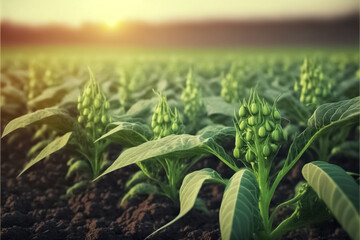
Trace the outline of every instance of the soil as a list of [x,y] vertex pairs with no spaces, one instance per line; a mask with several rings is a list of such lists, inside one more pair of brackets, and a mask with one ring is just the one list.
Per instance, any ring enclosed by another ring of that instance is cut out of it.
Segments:
[[[109,174],[98,181],[90,184],[87,191],[69,199],[65,198],[66,189],[73,184],[73,181],[65,180],[67,155],[55,154],[47,161],[36,165],[20,177],[16,177],[27,161],[23,150],[27,147],[20,144],[14,147],[3,146],[1,153],[2,158],[1,171],[1,239],[30,239],[34,240],[65,239],[86,239],[90,240],[101,239],[143,239],[158,228],[173,219],[178,213],[179,209],[173,205],[168,199],[158,196],[137,196],[130,200],[122,207],[117,207],[119,201],[125,193],[124,189],[127,178],[138,170],[135,166],[127,167]],[[218,184],[208,184],[203,187],[200,194],[210,211],[210,215],[194,210],[174,224],[158,233],[153,239],[220,239],[220,233],[218,219],[218,214],[224,187]],[[350,239],[335,220],[324,224],[300,229],[289,234],[282,239]],[[294,187],[301,178],[301,166],[305,163],[300,161],[290,174],[282,181],[274,198],[273,204],[278,204],[292,196]],[[208,158],[198,164],[195,169],[207,167],[215,169],[226,178],[230,177],[232,173],[230,169],[214,158]],[[343,166],[347,170],[355,170],[351,162]],[[279,213],[280,218],[285,217],[290,212],[286,210]],[[111,152],[110,156],[116,157],[116,147]]]

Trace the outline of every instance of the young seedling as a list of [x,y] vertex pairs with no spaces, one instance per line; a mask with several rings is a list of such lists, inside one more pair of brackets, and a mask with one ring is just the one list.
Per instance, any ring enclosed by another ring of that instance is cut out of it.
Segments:
[[[225,184],[226,186],[221,205],[219,216],[222,239],[279,239],[288,231],[321,221],[327,220],[331,217],[325,205],[319,198],[323,199],[328,207],[343,226],[350,225],[351,227],[343,228],[353,237],[360,235],[358,227],[359,219],[359,209],[355,206],[359,199],[359,187],[352,178],[338,168],[333,171],[328,167],[328,163],[316,162],[312,163],[319,167],[329,175],[316,174],[316,168],[312,166],[309,174],[310,167],[304,167],[303,173],[309,184],[302,185],[297,188],[295,196],[291,199],[277,206],[274,210],[270,213],[270,203],[280,182],[296,163],[306,150],[320,135],[328,133],[332,128],[338,128],[343,125],[358,124],[360,112],[360,97],[350,100],[320,106],[309,120],[309,125],[304,132],[297,136],[291,146],[287,157],[280,170],[275,172],[272,167],[279,148],[284,138],[280,121],[281,117],[275,105],[271,106],[257,96],[257,92],[252,92],[248,101],[244,101],[235,118],[236,137],[235,141],[234,156],[246,166],[242,169],[235,169],[236,173],[228,181],[224,179],[212,169],[205,169],[193,172],[185,177],[180,190],[180,213],[174,220],[159,229],[150,236],[173,223],[183,216],[194,206],[195,200],[203,184],[210,181]],[[279,209],[285,206],[290,207],[294,212],[274,229],[273,221],[277,214]],[[338,184],[328,186],[329,194],[325,194],[317,183],[322,182],[315,179],[311,175],[326,179],[329,183],[334,181]],[[340,204],[342,208],[351,209],[345,213],[338,211]],[[309,186],[314,186],[315,193]],[[340,193],[335,195],[334,189]],[[347,189],[346,185],[350,186],[351,190]],[[331,200],[326,198],[330,196]]]

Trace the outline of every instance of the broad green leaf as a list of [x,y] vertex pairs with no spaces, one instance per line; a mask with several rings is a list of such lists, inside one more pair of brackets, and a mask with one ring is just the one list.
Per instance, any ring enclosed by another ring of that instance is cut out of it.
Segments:
[[148,183],[139,183],[130,189],[124,196],[121,200],[120,205],[121,207],[125,202],[125,201],[132,198],[136,195],[143,194],[154,194],[158,193],[158,190],[156,186],[152,184]]
[[130,146],[136,146],[147,141],[147,139],[151,137],[151,131],[147,125],[139,123],[123,122],[115,122],[110,125],[111,126],[116,126],[116,127],[112,129],[95,141],[99,141],[105,139],[112,141],[110,142],[120,143],[127,147]]
[[11,98],[11,102],[15,101],[16,102],[25,103],[26,101],[26,97],[25,97],[23,92],[19,89],[14,87],[11,85],[7,85],[4,87],[2,87],[1,92],[2,96],[3,96],[7,99]]
[[19,175],[19,176],[22,174],[32,166],[51,154],[59,150],[65,146],[67,144],[72,133],[73,132],[69,132],[61,136],[56,138],[50,143],[33,159],[28,163]]
[[350,176],[341,168],[339,166],[320,161],[315,161],[305,165],[302,170],[302,174],[309,184],[326,204],[338,221],[353,239],[360,239],[360,232],[359,228],[360,224],[359,205],[359,186],[351,176]]
[[[233,163],[232,159],[218,143],[213,139],[217,137],[214,134],[211,138],[205,131],[202,135],[197,135],[195,136],[186,134],[178,135],[171,135],[160,139],[147,142],[135,147],[130,148],[121,153],[121,154],[107,170],[103,173],[99,177],[126,166],[152,158],[159,157],[177,158],[195,156],[206,153],[210,153],[213,154],[222,160],[225,164],[237,171],[237,167]],[[230,130],[226,127],[222,127],[223,128],[215,133],[219,134]]]
[[338,129],[342,127],[347,127],[354,124],[359,123],[360,109],[360,96],[352,99],[333,103],[324,104],[318,107],[308,122],[308,127],[300,134],[296,137],[290,147],[285,163],[284,168],[281,170],[276,178],[272,187],[272,192],[273,192],[283,177],[296,163],[312,143],[319,137],[331,132],[331,130]]
[[322,129],[325,126],[332,124],[336,124],[340,122],[342,126],[343,125],[356,122],[359,122],[360,108],[360,96],[352,99],[331,103],[324,104],[317,108],[311,117],[308,121],[308,126],[313,127],[318,130]]
[[2,118],[3,122],[6,122],[6,120],[4,119],[9,118],[11,121],[14,117],[14,116],[16,117],[20,115],[22,115],[23,111],[23,105],[19,103],[7,103],[4,105],[0,105]]
[[232,141],[235,136],[236,133],[235,128],[231,127],[226,127],[222,125],[217,124],[213,124],[206,127],[197,132],[197,135],[201,135],[202,137],[203,138],[212,137],[216,142],[224,140],[227,140],[229,137]]
[[234,174],[229,181],[226,187],[220,209],[219,216],[221,236],[223,240],[251,239],[254,232],[257,227],[258,219],[260,215],[258,206],[259,200],[259,188],[254,174],[249,169],[242,169]]
[[355,77],[345,80],[341,81],[336,87],[335,91],[334,92],[334,98],[338,98],[337,99],[341,98],[345,96],[350,97],[354,97],[358,95],[359,93],[360,79]]
[[234,111],[238,111],[236,110],[240,107],[239,106],[235,106],[226,102],[220,97],[206,97],[208,98],[203,98],[204,105],[207,112],[208,116],[217,114],[222,115],[224,115],[232,117],[234,116]]
[[45,147],[49,142],[49,140],[44,140],[40,141],[34,145],[30,148],[27,154],[27,157],[30,157],[36,153],[41,149]]
[[42,109],[35,112],[30,113],[17,118],[8,123],[4,130],[2,137],[6,136],[8,134],[18,129],[26,127],[31,124],[40,122],[49,124],[50,125],[54,125],[61,129],[62,131],[71,130],[72,126],[72,120],[68,114],[64,111],[60,109],[56,108],[45,108],[47,109]]
[[221,183],[226,184],[225,180],[223,180],[221,176],[214,170],[209,168],[206,168],[201,170],[195,171],[189,174],[185,177],[181,186],[179,194],[180,200],[180,212],[177,217],[170,222],[158,229],[146,238],[154,235],[158,232],[174,223],[188,213],[194,206],[197,200],[198,194],[203,184],[207,182],[217,182]]
[[69,92],[65,95],[63,97],[61,100],[61,102],[57,105],[60,106],[64,106],[68,104],[72,104],[70,103],[76,104],[77,102],[78,97],[81,93],[81,91],[77,88]]
[[141,100],[136,103],[127,111],[127,115],[138,116],[145,116],[150,115],[158,100],[157,98],[153,98],[151,99],[145,100]]
[[290,119],[301,124],[305,124],[311,114],[304,104],[299,101],[294,95],[287,87],[279,86],[272,86],[264,85],[264,91],[260,95],[264,97],[267,101],[272,102],[276,102],[276,107],[281,110],[285,117]]
[[45,89],[40,95],[30,101],[29,102],[29,106],[30,105],[37,108],[37,109],[42,108],[54,106],[54,105],[62,100],[65,95],[74,89],[76,89],[79,83],[80,82],[76,79],[72,79],[72,80],[67,81],[62,84],[61,85]]

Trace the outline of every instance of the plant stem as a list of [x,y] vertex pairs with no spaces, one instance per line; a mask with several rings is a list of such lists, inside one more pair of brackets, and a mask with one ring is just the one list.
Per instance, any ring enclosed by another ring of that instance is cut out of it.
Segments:
[[253,171],[256,171],[257,175],[257,179],[259,186],[260,191],[259,202],[259,208],[265,232],[265,236],[269,235],[271,232],[271,222],[269,216],[269,208],[271,197],[269,193],[269,171],[270,167],[267,161],[263,156],[260,142],[257,136],[255,134],[255,138],[254,140],[256,148],[257,156],[258,169]]
[[296,218],[297,212],[298,211],[294,211],[292,215],[291,216],[287,218],[278,225],[274,231],[273,230],[269,236],[270,239],[278,239],[284,234],[289,231],[293,228],[295,227],[293,223],[294,219]]
[[259,161],[258,168],[258,181],[260,190],[259,205],[260,212],[263,222],[264,228],[266,233],[270,233],[271,231],[271,223],[269,217],[269,207],[270,203],[269,198],[269,193],[268,176],[268,172],[264,165],[264,161],[262,158],[262,161]]

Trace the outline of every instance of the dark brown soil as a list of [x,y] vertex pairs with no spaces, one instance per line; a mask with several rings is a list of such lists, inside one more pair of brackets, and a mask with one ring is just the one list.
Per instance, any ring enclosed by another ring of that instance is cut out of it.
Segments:
[[[170,221],[177,215],[179,210],[166,198],[157,196],[138,196],[126,203],[124,207],[117,208],[118,201],[125,193],[124,188],[127,178],[138,169],[134,166],[124,168],[106,176],[97,182],[91,183],[87,191],[75,197],[68,199],[64,197],[67,187],[71,186],[73,182],[65,180],[67,156],[55,153],[46,163],[39,163],[22,176],[16,178],[26,161],[23,153],[24,146],[10,147],[3,146],[2,152],[1,177],[1,239],[31,239],[35,240],[68,239],[143,239],[159,227]],[[201,195],[210,210],[210,216],[195,210],[193,210],[182,219],[157,234],[154,239],[220,239],[220,233],[218,221],[219,208],[224,187],[216,184],[211,184],[203,187]],[[336,222],[336,221],[308,228],[304,228],[286,235],[283,239],[348,239],[347,235]],[[293,193],[294,186],[301,178],[300,166],[297,166],[282,182],[274,198],[274,203],[279,203],[289,198]],[[220,172],[223,177],[231,177],[231,171],[218,160],[210,158],[200,162],[196,168],[210,167]],[[283,217],[290,212],[284,210],[279,217]]]

